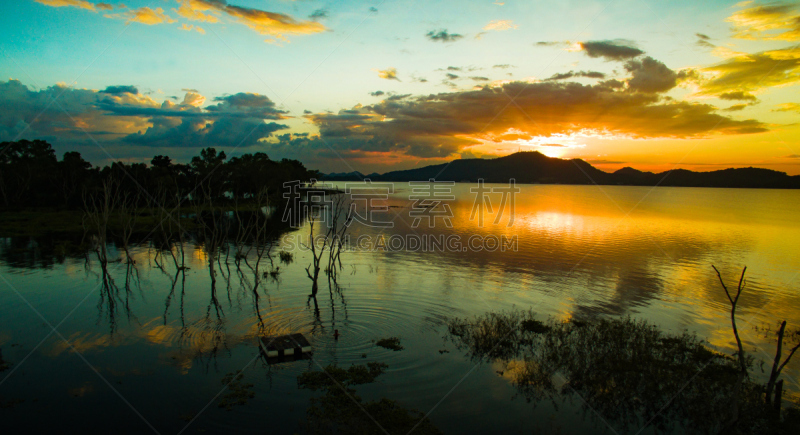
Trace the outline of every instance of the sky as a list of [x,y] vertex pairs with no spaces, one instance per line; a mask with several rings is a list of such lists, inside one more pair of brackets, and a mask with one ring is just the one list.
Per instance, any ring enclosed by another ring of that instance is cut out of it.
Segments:
[[125,0],[121,3],[84,0],[21,0],[0,3],[0,141],[46,139],[59,155],[74,150],[98,166],[112,161],[147,162],[156,154],[185,162],[208,146],[232,155],[265,151],[272,159],[293,158],[324,172],[382,172],[425,166],[462,158],[492,158],[520,151],[538,151],[552,157],[581,158],[608,172],[627,166],[658,172],[678,167],[703,171],[754,165],[800,175],[800,3],[624,0],[543,2],[514,0],[408,1],[224,0]]

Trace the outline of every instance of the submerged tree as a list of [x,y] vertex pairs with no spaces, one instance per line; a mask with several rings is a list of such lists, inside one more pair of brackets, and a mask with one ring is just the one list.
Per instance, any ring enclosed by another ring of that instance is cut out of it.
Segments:
[[[780,412],[783,385],[783,381],[778,379],[782,371],[800,347],[800,331],[789,332],[789,336],[798,341],[790,348],[787,356],[782,360],[784,341],[786,337],[786,329],[787,323],[784,319],[780,324],[777,335],[776,352],[770,372],[769,378],[764,390],[764,401],[766,405],[772,405],[775,410]],[[746,267],[743,268],[737,288],[736,295],[732,296],[721,275],[718,269],[712,265],[712,266],[718,277],[719,281],[725,292],[731,304],[731,320],[733,332],[738,346],[738,356],[740,363],[740,379],[748,376],[745,360],[746,356],[743,347],[737,328],[735,318],[737,303],[746,284],[745,278]]]
[[[327,262],[325,271],[328,276],[335,280],[337,269],[342,269],[341,254],[345,246],[345,237],[353,218],[353,211],[347,198],[343,195],[336,195],[326,206],[322,206],[317,216],[310,212],[308,217],[309,233],[309,248],[312,255],[312,263],[306,268],[307,276],[312,282],[312,291],[308,299],[316,298],[318,290],[318,281],[325,258]],[[322,228],[323,222],[327,226]],[[319,223],[320,228],[316,227]],[[318,221],[320,217],[324,218]]]

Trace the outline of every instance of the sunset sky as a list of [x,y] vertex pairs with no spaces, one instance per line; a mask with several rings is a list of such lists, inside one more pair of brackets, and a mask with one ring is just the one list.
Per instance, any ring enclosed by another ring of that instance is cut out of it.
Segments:
[[294,158],[324,172],[383,172],[440,163],[451,159],[496,157],[521,150],[537,150],[552,157],[581,158],[608,172],[626,166],[657,171],[680,167],[701,171],[754,165],[800,175],[800,3],[626,0],[543,2],[512,0],[449,1],[129,0],[105,3],[83,0],[2,1],[0,19],[0,141],[41,138],[51,142],[59,155],[75,149],[96,165],[115,160],[148,162],[154,154],[166,154],[182,162],[209,145],[232,155],[263,150],[273,159]]

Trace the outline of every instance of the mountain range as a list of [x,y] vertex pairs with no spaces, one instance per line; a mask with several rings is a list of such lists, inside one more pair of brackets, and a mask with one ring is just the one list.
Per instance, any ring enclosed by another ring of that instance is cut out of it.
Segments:
[[389,172],[382,174],[373,173],[366,176],[359,172],[327,174],[322,179],[330,181],[358,181],[368,178],[374,181],[426,181],[432,179],[439,181],[476,182],[481,179],[488,183],[506,183],[513,178],[518,183],[535,184],[587,184],[653,186],[765,188],[800,188],[800,176],[790,176],[783,172],[760,168],[734,168],[705,172],[697,172],[684,169],[678,169],[657,173],[641,171],[628,167],[609,173],[596,168],[582,159],[564,159],[548,157],[536,151],[516,153],[493,159],[461,159],[442,164],[413,169]]

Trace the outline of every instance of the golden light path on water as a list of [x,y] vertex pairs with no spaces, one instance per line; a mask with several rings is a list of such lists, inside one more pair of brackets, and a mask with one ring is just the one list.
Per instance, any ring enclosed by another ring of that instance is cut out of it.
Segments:
[[[74,359],[73,348],[87,357],[103,375],[127,385],[143,385],[125,393],[142,395],[166,382],[181,396],[176,412],[204,405],[218,390],[218,376],[241,368],[256,354],[255,343],[258,336],[300,332],[311,339],[317,363],[347,365],[381,360],[391,367],[381,391],[403,403],[430,409],[474,366],[442,338],[446,319],[514,309],[532,309],[543,319],[551,315],[559,320],[632,317],[646,320],[669,332],[694,331],[714,348],[730,353],[735,347],[730,327],[728,302],[710,265],[715,264],[731,286],[747,264],[747,285],[739,307],[739,327],[748,353],[766,362],[774,356],[774,337],[761,330],[785,319],[791,327],[800,327],[799,230],[800,191],[759,190],[521,185],[512,211],[509,203],[496,225],[501,194],[489,194],[494,211],[485,210],[483,225],[473,216],[475,184],[453,185],[451,229],[438,220],[432,229],[424,222],[412,229],[414,204],[408,184],[398,184],[386,202],[390,209],[373,216],[376,221],[394,221],[393,228],[354,227],[349,236],[369,238],[455,237],[463,246],[434,250],[356,249],[344,253],[338,291],[321,278],[317,310],[307,299],[311,287],[305,269],[311,262],[310,253],[297,241],[308,239],[308,225],[285,235],[275,250],[293,252],[295,261],[286,265],[273,258],[280,271],[274,279],[262,275],[273,268],[265,259],[257,272],[244,264],[215,262],[216,278],[213,293],[204,247],[187,245],[185,279],[175,271],[169,253],[159,253],[164,272],[155,266],[156,252],[144,245],[134,249],[140,284],[118,303],[116,317],[109,319],[107,303],[99,298],[99,270],[81,259],[69,259],[45,269],[17,269],[3,265],[3,274],[46,318],[61,319],[89,293],[89,297],[59,330],[70,344],[51,336],[25,365],[30,372],[84,400],[102,396],[102,383],[89,378],[72,381],[70,376],[49,377],[54,363],[66,370]],[[529,413],[523,401],[514,401],[513,382],[517,368],[513,363],[504,367],[496,364],[473,373],[437,411],[437,423],[452,431],[476,424],[497,425],[497,421],[476,422],[469,416],[487,412]],[[301,416],[308,399],[301,395],[286,396],[296,389],[296,375],[318,367],[313,362],[262,367],[247,374],[262,400],[281,413]],[[0,341],[5,359],[19,362],[49,331],[11,291],[0,294],[4,308]],[[515,240],[515,249],[463,249],[471,236]],[[796,359],[783,371],[789,393],[797,397],[800,363]],[[396,352],[375,347],[376,338],[401,336],[405,350]],[[205,424],[231,428],[230,418],[211,412]],[[125,285],[124,266],[110,265],[118,285]],[[238,425],[259,421],[258,414],[248,408]],[[255,297],[252,289],[258,275],[261,279]],[[760,380],[765,375],[756,368],[751,375]],[[583,425],[566,418],[563,425]],[[332,338],[335,328],[342,332],[339,339]]]

